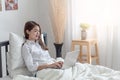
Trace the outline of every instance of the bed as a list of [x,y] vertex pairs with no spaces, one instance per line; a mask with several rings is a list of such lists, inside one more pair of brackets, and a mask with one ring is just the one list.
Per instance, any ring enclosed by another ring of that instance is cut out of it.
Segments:
[[[69,68],[64,70],[60,69],[49,69],[51,68],[41,70],[37,72],[37,77],[32,77],[25,75],[20,74],[20,76],[18,73],[10,72],[9,69],[8,64],[4,65],[5,67],[6,65],[7,75],[11,75],[11,73],[14,74],[12,73],[17,74],[19,75],[15,75],[11,77],[14,77],[10,79],[15,80],[120,80],[120,71],[116,71],[112,69],[102,66],[98,65],[94,65],[88,64],[87,63],[83,64],[78,62],[78,63],[75,64],[75,66]],[[4,41],[0,42],[0,73],[0,77],[3,77],[2,72],[2,57],[1,59],[2,50],[1,48],[4,47],[5,49],[6,59],[9,59],[7,55],[12,49],[10,48],[15,48],[14,52],[22,46],[11,46],[10,47],[10,43],[16,45],[20,44],[21,45],[22,43],[22,39],[17,36],[14,34],[12,34],[11,39],[10,37],[9,41]],[[43,39],[45,43],[46,45],[47,43],[47,34],[45,33],[43,33]],[[19,60],[19,59],[18,59],[20,55],[18,53],[17,56],[15,56],[18,60],[12,60],[15,62]],[[16,67],[19,62],[15,63],[14,69]],[[5,63],[9,63],[8,61],[10,60],[6,60],[7,62]],[[18,70],[18,72],[23,72],[20,70]],[[19,67],[21,65],[20,63]],[[16,54],[11,54],[14,55]],[[20,41],[21,43],[19,43]],[[23,70],[24,72],[24,69]]]

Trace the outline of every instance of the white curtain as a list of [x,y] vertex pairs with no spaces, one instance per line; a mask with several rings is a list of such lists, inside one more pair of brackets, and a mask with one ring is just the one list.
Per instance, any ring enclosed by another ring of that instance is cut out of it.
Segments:
[[71,10],[72,12],[71,6],[72,8],[71,4],[71,0],[66,0],[67,4],[67,21],[65,31],[64,41],[63,50],[63,57],[65,57],[66,53],[70,51],[71,51],[71,47],[72,35],[71,37],[72,33],[72,17]]
[[49,0],[50,5],[49,9],[50,7],[50,17],[52,25],[53,33],[54,33],[55,43],[59,44],[63,43],[64,35],[66,24],[66,13],[67,15],[66,10],[67,10],[66,7],[66,0]]
[[[85,22],[90,24],[91,26],[89,30],[88,31],[88,39],[95,38],[97,38],[99,42],[99,47],[100,63],[101,65],[112,68],[118,70],[120,70],[120,51],[120,35],[119,37],[120,31],[120,8],[119,10],[120,4],[120,0],[68,0],[68,16],[69,18],[67,27],[66,31],[66,36],[64,37],[68,37],[69,34],[69,38],[65,40],[68,40],[64,42],[66,42],[66,47],[68,49],[70,49],[71,44],[71,40],[74,39],[80,39],[80,23]],[[68,45],[70,46],[67,47],[67,45]]]
[[97,32],[98,36],[99,44],[100,58],[101,64],[114,69],[119,70],[120,70],[120,62],[119,64],[120,57],[119,59],[120,53],[120,41],[119,43],[120,39],[120,35],[119,37],[120,31],[120,30],[119,26],[115,25],[104,25],[104,27],[99,27],[101,26],[97,27]]

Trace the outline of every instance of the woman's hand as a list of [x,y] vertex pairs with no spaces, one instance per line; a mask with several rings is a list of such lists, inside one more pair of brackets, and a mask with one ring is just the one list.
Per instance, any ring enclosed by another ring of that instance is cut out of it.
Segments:
[[62,61],[58,61],[60,62],[56,62],[51,64],[43,64],[45,65],[38,66],[37,70],[43,70],[41,69],[51,68],[58,69],[62,68],[63,62]]
[[56,62],[52,64],[48,65],[48,68],[53,68],[58,69],[62,68],[63,62],[61,61],[57,62]]

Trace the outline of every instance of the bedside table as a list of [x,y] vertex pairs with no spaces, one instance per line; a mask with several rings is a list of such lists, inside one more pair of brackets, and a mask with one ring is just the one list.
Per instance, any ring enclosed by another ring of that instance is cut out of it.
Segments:
[[[99,64],[99,60],[98,47],[98,43],[96,39],[92,39],[88,40],[72,40],[72,45],[71,50],[73,51],[75,47],[75,45],[79,45],[80,47],[80,53],[78,57],[78,61],[82,62],[86,62],[90,64],[92,63],[92,60],[96,60],[96,64]],[[92,44],[95,48],[95,53],[93,56],[91,53],[91,48]],[[87,52],[86,55],[85,53],[84,55],[82,50],[84,45],[85,47],[86,45],[87,50],[86,48]],[[86,59],[83,59],[83,57],[86,57]]]

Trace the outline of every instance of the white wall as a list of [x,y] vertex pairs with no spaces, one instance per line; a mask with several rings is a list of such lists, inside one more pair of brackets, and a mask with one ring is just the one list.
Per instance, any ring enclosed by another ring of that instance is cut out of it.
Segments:
[[0,41],[7,40],[8,40],[9,31],[10,32],[14,32],[19,34],[23,34],[23,30],[25,22],[31,20],[35,20],[33,21],[39,22],[39,6],[38,8],[39,4],[39,0],[18,0],[18,10],[8,11],[6,11],[4,5],[5,7],[4,1],[6,0],[2,0],[2,10],[4,10],[0,12]]

